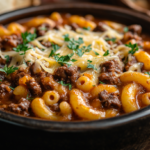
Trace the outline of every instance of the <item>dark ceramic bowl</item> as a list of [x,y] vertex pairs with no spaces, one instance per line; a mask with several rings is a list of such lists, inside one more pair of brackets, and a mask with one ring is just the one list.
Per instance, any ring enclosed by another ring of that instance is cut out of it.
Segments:
[[[4,135],[2,136],[6,137],[6,131],[10,138],[9,142],[17,140],[17,143],[24,144],[24,146],[20,149],[25,149],[33,146],[34,149],[41,149],[48,148],[57,150],[58,148],[67,149],[79,149],[83,146],[84,149],[88,149],[113,150],[142,150],[147,144],[149,139],[148,138],[150,135],[150,107],[146,107],[138,111],[124,115],[112,118],[101,120],[90,121],[74,122],[58,122],[45,120],[34,118],[28,118],[9,113],[8,112],[0,111],[1,124],[4,124],[4,122],[11,123],[11,127],[6,124],[7,129],[1,131]],[[67,12],[77,14],[91,14],[99,18],[117,21],[126,24],[138,24],[142,25],[144,32],[150,34],[150,18],[146,16],[133,11],[121,8],[103,5],[94,4],[69,3],[65,4],[52,4],[44,6],[33,7],[19,10],[7,13],[0,16],[0,24],[7,24],[13,21],[17,21],[39,15],[49,15],[52,11]],[[25,126],[21,127],[15,125]],[[23,127],[33,128],[29,129]]]

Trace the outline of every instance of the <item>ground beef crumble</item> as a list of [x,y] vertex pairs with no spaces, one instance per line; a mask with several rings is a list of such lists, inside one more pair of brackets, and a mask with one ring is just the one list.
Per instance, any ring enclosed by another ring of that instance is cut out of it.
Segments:
[[107,61],[102,64],[101,65],[101,72],[99,76],[99,80],[107,84],[113,84],[118,85],[120,84],[120,80],[117,75],[118,74],[122,73],[123,69],[123,67],[115,60],[110,60],[112,61]]
[[18,47],[16,46],[22,43],[22,39],[20,35],[16,35],[14,34],[12,35],[11,35],[3,37],[3,39],[0,39],[0,49],[3,50],[11,51],[13,49],[11,48]]
[[31,79],[26,82],[26,84],[27,86],[32,95],[36,96],[40,96],[42,93],[42,89],[40,85],[36,82],[34,78]]
[[26,75],[30,75],[31,73],[29,71],[29,67],[25,68],[20,67],[20,68],[13,73],[11,74],[11,78],[14,86],[15,84],[15,86],[19,85],[19,79],[25,76]]
[[54,79],[57,81],[64,81],[66,83],[71,83],[74,87],[77,79],[78,79],[79,75],[79,71],[78,67],[67,67],[67,65],[63,65],[65,66],[62,66],[55,70],[54,75]]
[[29,116],[29,112],[28,112],[30,104],[30,103],[27,99],[23,98],[21,98],[18,102],[18,104],[13,103],[9,104],[7,108],[6,109],[10,111],[18,114],[22,114],[26,116]]
[[43,41],[40,43],[44,46],[48,48],[51,47],[51,42],[47,41]]
[[137,61],[135,57],[136,56],[131,56],[131,60],[127,62],[127,64],[125,66],[125,70],[128,71],[131,66],[136,63],[137,63]]
[[41,36],[45,35],[46,32],[51,29],[51,26],[47,23],[43,23],[43,24],[37,27],[36,32],[36,33],[38,37]]
[[115,93],[109,93],[105,90],[99,93],[99,99],[101,102],[104,108],[111,108],[111,107],[119,109],[120,107],[121,109],[121,102],[120,102],[117,94]]
[[140,35],[142,31],[142,27],[139,25],[136,24],[128,26],[129,31],[131,31],[133,33]]
[[8,85],[7,85],[3,83],[1,84],[0,85],[0,99],[7,99],[11,97],[12,95],[12,91],[9,86],[9,83],[8,84]]

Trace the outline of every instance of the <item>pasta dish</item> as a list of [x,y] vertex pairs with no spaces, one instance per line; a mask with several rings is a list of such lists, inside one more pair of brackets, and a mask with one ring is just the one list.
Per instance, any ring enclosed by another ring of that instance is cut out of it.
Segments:
[[34,117],[51,120],[58,121],[94,120],[108,118],[135,111],[144,107],[150,105],[150,41],[148,36],[142,34],[142,27],[136,24],[127,26],[119,23],[107,20],[102,20],[95,18],[91,15],[82,16],[67,14],[61,14],[57,12],[53,12],[50,16],[36,17],[22,23],[13,22],[6,26],[0,26],[0,109],[28,117]]

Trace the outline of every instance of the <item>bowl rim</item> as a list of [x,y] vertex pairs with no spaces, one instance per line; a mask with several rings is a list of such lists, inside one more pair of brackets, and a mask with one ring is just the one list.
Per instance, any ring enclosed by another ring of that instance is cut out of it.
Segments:
[[[82,131],[82,132],[86,131],[95,130],[106,129],[119,126],[125,124],[129,123],[147,116],[150,116],[150,106],[146,107],[134,112],[125,114],[123,115],[105,119],[88,121],[79,121],[67,122],[44,120],[43,119],[26,117],[9,112],[1,110],[0,111],[0,120],[9,123],[17,125],[24,126],[22,127],[36,128],[49,131],[59,131],[63,132],[64,131],[71,132]],[[51,11],[54,7],[56,9],[63,8],[85,8],[90,9],[90,8],[102,10],[110,10],[119,13],[121,13],[136,17],[145,20],[150,23],[150,19],[148,16],[138,13],[135,11],[124,8],[113,6],[99,4],[87,3],[78,3],[80,4],[74,3],[53,3],[55,4],[44,5],[25,8],[5,13],[0,15],[0,22],[12,17],[25,14],[29,14],[34,12],[51,9]]]

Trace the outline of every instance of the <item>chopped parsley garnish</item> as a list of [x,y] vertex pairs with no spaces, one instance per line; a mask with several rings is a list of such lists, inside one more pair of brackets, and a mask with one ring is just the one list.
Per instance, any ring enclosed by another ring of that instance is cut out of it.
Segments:
[[27,65],[24,59],[23,60],[23,65],[24,63],[27,67]]
[[9,55],[5,55],[6,63],[8,63],[10,59]]
[[108,50],[102,55],[105,56],[109,55],[109,50]]
[[12,87],[10,86],[9,85],[10,89],[14,90],[15,88]]
[[30,48],[28,43],[34,40],[36,37],[37,36],[36,33],[31,34],[30,32],[24,32],[26,33],[22,33],[21,36],[23,40],[23,44],[18,45],[16,48],[13,48],[14,51],[19,52],[23,52],[21,53],[20,54],[20,55],[24,55],[26,52],[26,51],[30,49],[31,47]]
[[57,82],[64,86],[68,86],[69,88],[70,91],[72,89],[72,85],[68,83],[69,84],[66,84],[62,81]]
[[106,84],[101,81],[98,82],[101,84]]
[[95,51],[92,51],[96,54],[94,55],[98,55],[100,54]]
[[19,45],[15,48],[13,48],[14,51],[19,52],[23,51],[24,52],[19,54],[21,55],[23,55],[27,52],[26,51],[30,49],[27,44],[21,44],[23,45]]
[[26,99],[29,100],[33,100],[35,98],[29,97],[28,93]]
[[90,30],[92,28],[90,27],[83,27],[84,30]]
[[[79,36],[78,40],[76,40],[73,38],[69,38],[69,35],[67,38],[68,45],[67,46],[69,49],[76,50],[78,49],[80,45],[84,43],[82,38],[80,37]],[[66,42],[66,38],[65,36],[65,40]]]
[[48,29],[45,27],[40,27],[40,30],[46,31]]
[[150,73],[149,72],[145,72],[146,75],[147,73],[150,77]]
[[87,68],[91,68],[95,70],[97,70],[97,68],[95,68],[95,67],[92,63],[91,65],[92,61],[91,60],[87,60],[88,64],[87,63]]
[[95,85],[92,86],[95,87]]
[[115,42],[116,40],[116,38],[107,38],[104,40],[109,41]]
[[126,46],[131,48],[131,49],[128,53],[132,54],[132,55],[137,51],[138,51],[139,48],[138,47],[137,43],[133,44],[129,43],[130,44],[125,44]]
[[57,62],[62,66],[65,64],[67,64],[68,68],[69,67],[72,65],[67,61],[73,61],[71,62],[77,61],[75,59],[71,59],[71,57],[75,54],[73,53],[63,56],[61,56],[59,57],[58,55],[54,55],[54,58],[56,61]]
[[55,52],[60,48],[57,44],[53,44],[52,42],[52,48],[51,52],[49,56],[50,57],[54,56]]
[[43,51],[45,51],[45,49],[40,49]]
[[36,37],[37,36],[36,33],[33,33],[33,34],[29,32],[24,32],[26,33],[22,33],[21,36],[23,40],[23,43],[26,44],[34,40]]
[[65,41],[69,41],[70,40],[69,35],[70,34],[66,34],[63,36]]
[[71,59],[72,62],[78,61],[75,59]]
[[92,63],[92,61],[90,60],[86,60],[90,63]]
[[124,32],[128,32],[129,31],[128,27],[124,27],[123,31],[124,29]]
[[70,35],[66,34],[63,36],[65,41],[69,43],[68,44],[67,47],[72,50],[73,50],[74,54],[75,53],[80,57],[86,52],[90,52],[92,50],[91,45],[85,46],[81,46],[83,47],[79,48],[80,45],[84,43],[83,38],[79,37],[78,40],[76,40],[73,38],[69,38],[69,36]]
[[78,48],[76,54],[77,52],[78,56],[82,57],[82,55],[86,52],[90,52],[92,50],[91,45],[92,44],[88,45],[87,47],[85,46],[80,47],[82,48]]
[[2,79],[0,79],[0,82],[2,82]]
[[0,68],[0,71],[6,73],[8,75],[12,73],[16,70],[18,70],[18,67],[12,67],[14,66],[9,67],[8,68],[6,64],[4,67],[5,68]]

